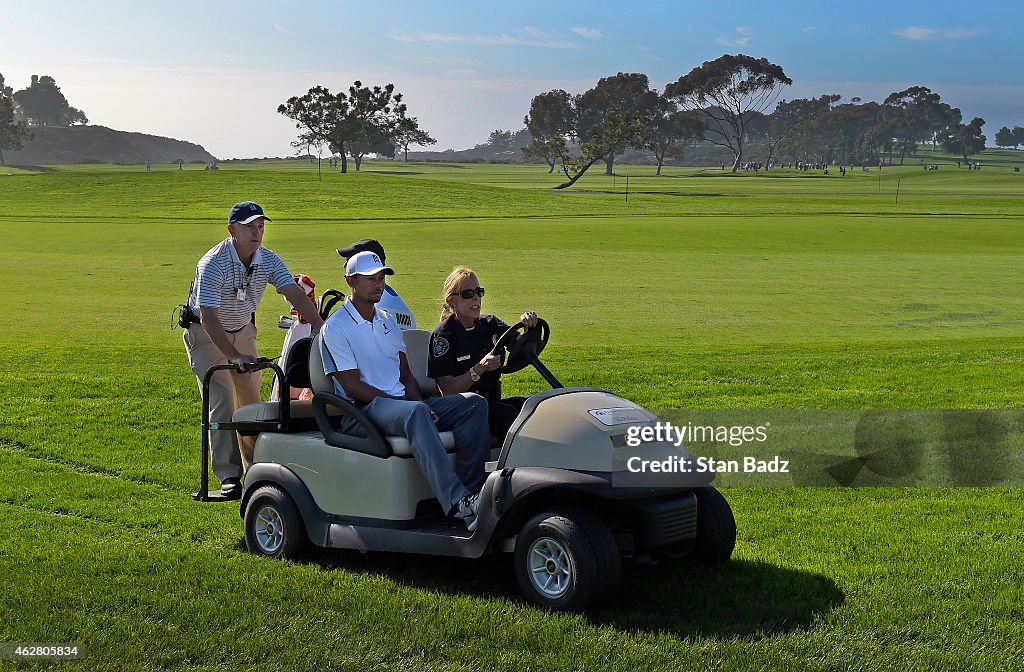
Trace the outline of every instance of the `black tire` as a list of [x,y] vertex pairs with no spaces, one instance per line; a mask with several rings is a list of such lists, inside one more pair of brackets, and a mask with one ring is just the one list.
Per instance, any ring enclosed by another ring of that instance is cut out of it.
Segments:
[[697,498],[697,533],[690,556],[695,562],[705,565],[716,565],[728,561],[735,547],[736,535],[736,523],[730,507],[724,496],[714,487],[708,486],[693,490]]
[[530,603],[555,611],[576,611],[585,609],[614,594],[621,572],[621,556],[616,540],[604,522],[584,511],[546,512],[534,516],[523,525],[517,538],[514,560],[516,578],[522,593]]
[[290,496],[279,487],[272,485],[258,487],[247,503],[244,520],[245,538],[247,549],[252,553],[266,557],[291,559],[297,556],[306,545],[308,538],[300,515]]

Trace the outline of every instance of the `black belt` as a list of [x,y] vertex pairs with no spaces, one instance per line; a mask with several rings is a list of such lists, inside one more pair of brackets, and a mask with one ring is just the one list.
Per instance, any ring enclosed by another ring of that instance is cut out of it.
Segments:
[[[189,327],[199,324],[202,325],[198,315],[194,312],[190,310],[191,320]],[[225,329],[225,332],[232,334],[237,333],[249,325],[244,325],[237,329],[231,330]],[[255,311],[250,316],[250,324],[255,325]]]
[[[237,333],[244,329],[248,324],[234,330],[224,330],[228,333],[232,334]],[[255,325],[255,313],[253,312],[250,317],[250,324]]]

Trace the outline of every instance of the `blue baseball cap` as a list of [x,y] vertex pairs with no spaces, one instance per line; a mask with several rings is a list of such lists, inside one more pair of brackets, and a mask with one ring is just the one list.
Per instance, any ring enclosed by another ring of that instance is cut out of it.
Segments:
[[234,204],[229,212],[228,221],[229,224],[247,224],[259,217],[263,217],[268,221],[273,221],[271,218],[266,216],[261,206],[251,200]]

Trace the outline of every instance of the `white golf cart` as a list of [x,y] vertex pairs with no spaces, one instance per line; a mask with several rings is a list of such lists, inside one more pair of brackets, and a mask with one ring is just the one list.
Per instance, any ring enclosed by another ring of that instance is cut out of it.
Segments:
[[[530,602],[555,610],[581,610],[615,589],[624,557],[641,554],[673,561],[685,556],[706,564],[728,561],[735,543],[735,521],[725,498],[709,484],[710,476],[690,476],[686,481],[654,485],[624,483],[624,454],[648,450],[681,452],[669,445],[627,449],[626,427],[658,422],[652,413],[608,391],[586,387],[565,388],[539,359],[550,332],[543,320],[533,330],[513,325],[498,344],[510,348],[502,371],[507,374],[532,365],[553,388],[529,396],[503,442],[492,449],[476,530],[470,535],[462,521],[447,518],[423,477],[405,438],[385,436],[355,406],[335,394],[331,379],[324,374],[323,357],[328,356],[318,337],[301,341],[293,347],[283,368],[267,360],[257,366],[273,369],[282,387],[313,387],[313,401],[274,401],[240,407],[232,422],[211,426],[204,406],[204,428],[257,434],[254,463],[245,476],[241,505],[247,547],[251,552],[270,557],[295,557],[309,542],[321,547],[478,558],[488,553],[512,553],[519,587]],[[405,330],[408,360],[425,396],[437,393],[436,385],[426,374],[430,332]],[[215,498],[208,490],[206,430],[204,434],[202,487],[195,497],[204,501]],[[360,429],[348,435],[337,430],[344,415]],[[441,434],[448,451],[454,448],[451,432]]]

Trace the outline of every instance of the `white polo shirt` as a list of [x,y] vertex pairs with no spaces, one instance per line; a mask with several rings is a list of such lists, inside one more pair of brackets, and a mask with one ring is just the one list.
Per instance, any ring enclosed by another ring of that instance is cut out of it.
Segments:
[[[375,307],[372,321],[365,320],[351,303],[347,301],[328,318],[321,332],[323,341],[331,358],[324,357],[324,368],[327,375],[337,372],[358,369],[361,381],[390,395],[401,397],[405,396],[405,389],[400,380],[400,364],[399,353],[406,352],[402,331],[393,315]],[[350,400],[337,380],[333,378],[335,389],[338,395]]]

